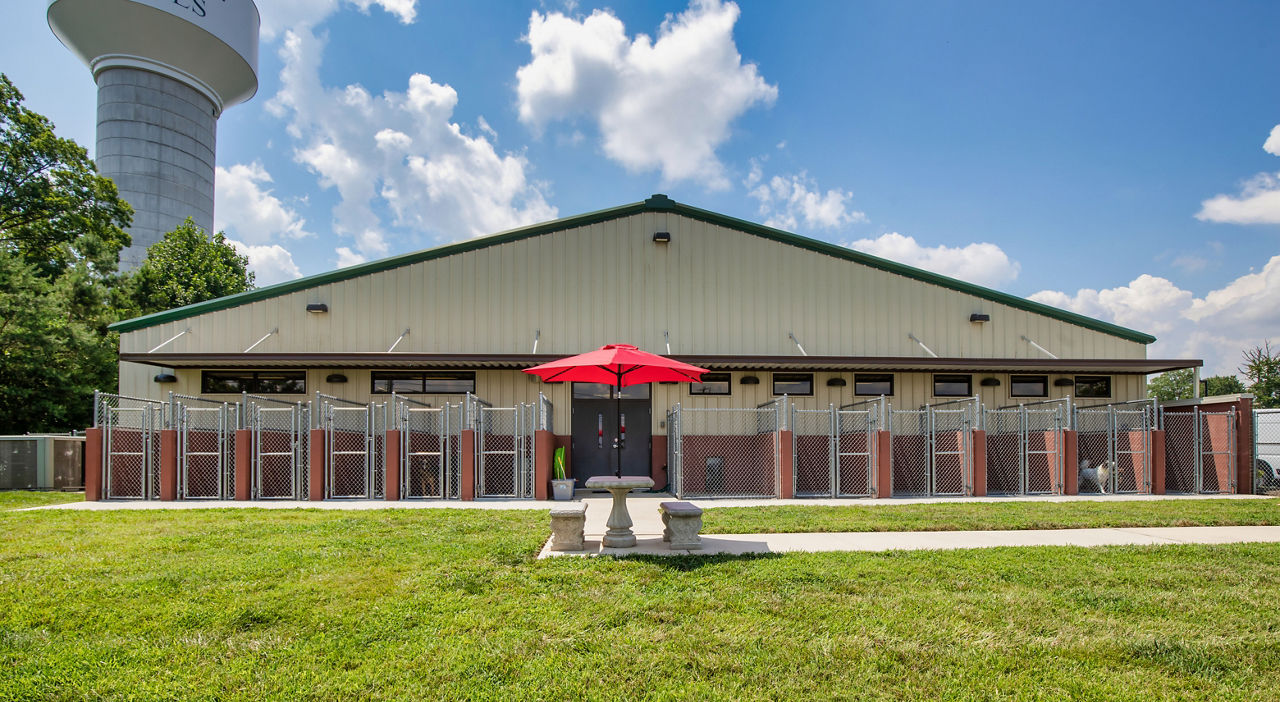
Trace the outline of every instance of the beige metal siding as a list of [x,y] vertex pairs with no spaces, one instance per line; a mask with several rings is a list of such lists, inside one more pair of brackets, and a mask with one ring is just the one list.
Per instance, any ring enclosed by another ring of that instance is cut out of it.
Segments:
[[[669,329],[672,353],[800,355],[787,333],[793,331],[811,355],[925,356],[906,335],[912,332],[942,357],[1042,357],[1020,337],[1025,335],[1063,358],[1144,358],[1144,345],[877,269],[672,214],[650,212],[437,259],[123,334],[121,351],[144,352],[189,327],[192,331],[161,349],[172,352],[241,352],[275,327],[280,330],[254,350],[268,352],[385,351],[406,327],[412,331],[396,350],[422,352],[529,353],[536,330],[541,330],[540,353],[573,354],[611,342],[628,342],[663,353],[663,331]],[[661,230],[672,232],[671,244],[653,244],[652,233]],[[328,314],[307,314],[308,302],[328,303]],[[967,320],[972,312],[990,313],[992,321],[978,325]]]

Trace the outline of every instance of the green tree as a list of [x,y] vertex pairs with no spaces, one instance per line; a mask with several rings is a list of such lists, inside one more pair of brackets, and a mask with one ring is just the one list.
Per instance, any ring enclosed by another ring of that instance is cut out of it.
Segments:
[[1214,376],[1203,380],[1204,386],[1203,395],[1208,396],[1237,394],[1246,392],[1246,388],[1237,376]]
[[147,249],[146,258],[125,287],[125,301],[119,306],[131,316],[144,315],[246,291],[254,287],[254,274],[248,270],[248,258],[237,253],[220,232],[210,236],[189,218],[182,224]]
[[[1148,395],[1163,402],[1193,397],[1194,370],[1189,368],[1165,372],[1151,379],[1148,383]],[[1202,396],[1226,395],[1246,392],[1243,384],[1236,376],[1213,376],[1202,380]]]
[[1272,408],[1280,407],[1280,353],[1271,350],[1268,339],[1260,346],[1244,351],[1244,365],[1239,369],[1249,382],[1248,391],[1255,395],[1255,407]]
[[51,279],[80,264],[100,278],[116,271],[119,251],[131,242],[124,228],[130,224],[133,209],[119,197],[114,182],[99,173],[84,148],[69,139],[59,138],[47,118],[22,106],[23,96],[6,76],[0,73],[0,248],[33,267],[40,276]]
[[115,283],[119,251],[131,241],[124,229],[129,224],[132,209],[120,198],[111,180],[98,174],[84,149],[71,140],[57,137],[49,120],[23,106],[22,94],[0,73],[0,432],[51,431],[85,427],[92,413],[90,398],[95,387],[110,388],[116,384],[116,338],[105,329],[114,316],[109,301],[109,286]]

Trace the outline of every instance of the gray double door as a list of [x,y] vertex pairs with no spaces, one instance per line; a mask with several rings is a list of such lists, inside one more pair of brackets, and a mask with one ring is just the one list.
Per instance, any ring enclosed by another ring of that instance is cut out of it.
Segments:
[[621,453],[622,475],[650,475],[651,413],[647,389],[644,385],[644,399],[626,396],[640,393],[630,388],[625,389],[622,400],[599,397],[609,391],[597,390],[594,397],[586,395],[592,390],[575,387],[572,405],[573,423],[572,471],[580,488],[588,477],[615,475],[618,464],[618,455],[615,442],[619,437],[619,424],[625,430],[623,446]]

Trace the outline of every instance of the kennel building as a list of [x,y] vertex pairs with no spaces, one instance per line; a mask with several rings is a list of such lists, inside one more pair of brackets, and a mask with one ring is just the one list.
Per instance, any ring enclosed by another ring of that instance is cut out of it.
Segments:
[[[97,396],[86,455],[89,498],[180,499],[461,499],[546,496],[552,450],[564,447],[571,477],[613,474],[619,441],[624,474],[647,474],[679,495],[831,496],[950,495],[1158,491],[1163,411],[1145,399],[1146,374],[1202,365],[1199,360],[1148,359],[1150,335],[838,246],[653,196],[644,201],[384,259],[117,323],[120,340],[120,387]],[[521,370],[608,343],[627,343],[709,369],[701,383],[611,387],[577,383],[545,383]],[[1243,490],[1239,481],[1220,480],[1217,462],[1244,460],[1238,452],[1216,453],[1224,440],[1241,439],[1235,405],[1196,419],[1214,425],[1184,451],[1209,451],[1215,478],[1178,482],[1203,489]],[[1217,425],[1232,422],[1230,438]]]

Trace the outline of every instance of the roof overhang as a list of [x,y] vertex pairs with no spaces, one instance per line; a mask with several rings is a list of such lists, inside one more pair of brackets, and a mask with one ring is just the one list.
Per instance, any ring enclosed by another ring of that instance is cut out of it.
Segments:
[[[1093,359],[877,357],[824,356],[671,355],[676,360],[711,369],[825,371],[866,370],[917,372],[934,371],[974,372],[1008,372],[1149,374],[1203,366],[1200,359]],[[463,354],[396,352],[263,353],[120,353],[120,361],[170,368],[414,368],[509,368],[522,369],[557,359],[569,354]]]

